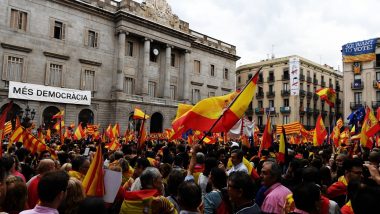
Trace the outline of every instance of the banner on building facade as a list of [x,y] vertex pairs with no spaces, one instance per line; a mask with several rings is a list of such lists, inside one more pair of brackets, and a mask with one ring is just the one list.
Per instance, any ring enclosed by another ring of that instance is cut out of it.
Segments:
[[47,86],[27,83],[15,82],[9,81],[9,90],[8,97],[18,99],[40,101],[46,102],[63,103],[83,105],[91,105],[91,91],[86,91],[71,89]]
[[360,62],[371,61],[376,59],[376,55],[375,52],[376,48],[377,38],[373,39],[372,39],[355,42],[346,44],[342,46],[343,63],[344,62]]
[[300,79],[300,62],[298,57],[292,57],[290,58],[289,59],[289,63],[290,81],[290,91],[292,96],[297,96],[299,95]]

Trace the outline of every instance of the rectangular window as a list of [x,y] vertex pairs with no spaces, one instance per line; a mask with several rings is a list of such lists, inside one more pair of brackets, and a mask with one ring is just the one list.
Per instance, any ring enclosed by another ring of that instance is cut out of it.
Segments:
[[59,64],[56,64],[50,63],[49,68],[50,72],[49,79],[49,85],[51,86],[55,86],[60,87],[61,85],[61,80],[63,69],[63,65]]
[[284,99],[284,106],[287,107],[289,106],[289,99]]
[[307,85],[307,92],[310,92],[310,85]]
[[148,96],[153,97],[155,97],[156,93],[156,83],[151,81],[149,81],[148,84]]
[[125,93],[130,95],[134,93],[134,79],[129,77],[126,77],[125,80],[124,85],[124,89]]
[[269,92],[273,92],[273,85],[269,85]]
[[209,92],[208,95],[208,97],[215,97],[215,92]]
[[11,28],[15,29],[20,30],[26,31],[27,29],[27,13],[19,10],[13,9],[11,9],[11,15],[10,24]]
[[133,47],[134,43],[130,41],[127,41],[126,46],[127,44],[126,55],[127,56],[128,56],[132,57],[133,55]]
[[229,79],[228,69],[226,67],[224,70],[224,79],[227,80]]
[[192,94],[192,101],[194,104],[200,101],[201,97],[200,94],[200,90],[198,89],[193,89]]
[[85,69],[84,72],[84,90],[95,91],[95,72],[96,71],[92,70]]
[[263,87],[259,86],[258,88],[258,92],[259,94],[263,94]]
[[210,76],[215,76],[215,66],[214,65],[210,65]]
[[90,47],[97,48],[98,46],[98,33],[94,31],[90,30],[88,32],[88,46]]
[[283,124],[287,124],[291,121],[289,119],[289,115],[284,115],[283,118]]
[[283,90],[285,91],[289,90],[289,84],[288,83],[284,83],[283,86]]
[[175,100],[176,98],[176,86],[172,85],[170,85],[170,98],[171,100]]
[[200,74],[201,70],[201,68],[200,70],[201,66],[200,61],[196,60],[194,60],[194,73],[199,74]]
[[54,21],[54,29],[53,38],[63,40],[64,38],[64,34],[65,30],[64,27],[65,27],[63,23],[59,21]]
[[171,66],[174,67],[176,66],[176,62],[175,64],[176,61],[176,58],[174,53],[172,53],[171,56]]
[[263,101],[258,101],[258,106],[259,108],[263,108]]
[[5,73],[3,73],[3,80],[12,81],[16,81],[20,82],[22,80],[22,76],[24,67],[24,58],[20,57],[12,56],[6,56],[6,62],[4,65],[4,69]]
[[354,95],[354,102],[358,104],[360,104],[362,101],[362,93],[360,92],[355,92]]
[[258,124],[259,126],[263,125],[263,117],[262,116],[258,116]]
[[376,101],[379,102],[380,102],[380,91],[376,91]]
[[269,100],[269,107],[274,107],[274,100]]
[[376,72],[376,80],[380,80],[380,72]]

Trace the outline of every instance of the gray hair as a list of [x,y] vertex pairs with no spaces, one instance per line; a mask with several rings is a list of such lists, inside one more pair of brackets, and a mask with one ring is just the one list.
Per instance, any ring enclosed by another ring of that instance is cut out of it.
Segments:
[[140,180],[142,188],[143,189],[149,189],[153,188],[153,182],[160,177],[161,177],[161,174],[157,168],[153,167],[147,167],[142,173],[140,176]]
[[281,180],[282,170],[281,166],[276,162],[271,160],[268,160],[263,163],[265,164],[269,164],[271,165],[271,169],[270,172],[271,176],[275,177],[277,182]]

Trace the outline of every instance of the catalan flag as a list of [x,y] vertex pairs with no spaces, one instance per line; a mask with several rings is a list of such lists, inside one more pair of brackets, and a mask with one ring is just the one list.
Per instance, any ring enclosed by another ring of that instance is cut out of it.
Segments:
[[0,119],[0,157],[2,157],[2,143],[3,139],[4,127],[8,112],[12,109],[13,103],[12,101],[8,103],[6,107],[1,114]]
[[103,163],[102,150],[100,145],[97,145],[97,150],[88,170],[86,175],[85,176],[82,185],[83,183],[84,190],[86,195],[89,196],[101,197],[103,196],[105,192],[104,187],[104,178]]
[[46,138],[49,142],[51,139],[51,131],[49,127],[46,131]]
[[24,132],[23,146],[27,149],[33,154],[37,152],[38,153],[42,152],[43,151],[51,149],[45,144],[44,144],[38,139],[35,136],[28,132]]
[[[250,102],[252,102],[255,91],[258,78],[258,72],[251,79],[240,93],[234,92],[227,95],[216,97],[212,97],[204,99],[199,102],[190,110],[177,119],[173,121],[172,125],[174,130],[178,130],[182,127],[186,127],[186,129],[190,129],[203,131],[220,132],[225,132],[230,130],[243,115],[247,109]],[[210,128],[215,124],[214,128],[211,131]],[[217,121],[221,116],[221,118],[217,123]]]
[[15,130],[11,135],[9,139],[8,149],[14,142],[24,141],[23,140],[24,132],[24,128],[21,126],[20,126],[15,129]]
[[115,139],[118,139],[116,138],[120,137],[120,128],[118,123],[116,123],[112,129],[112,132]]
[[112,141],[114,138],[114,137],[111,124],[110,123],[105,132],[105,134],[108,138],[108,139]]
[[336,93],[334,89],[330,88],[321,88],[323,89],[318,89],[316,92],[316,94],[320,96],[321,100],[327,101],[326,102],[330,107],[334,107],[334,106],[336,99]]
[[6,135],[11,133],[12,131],[12,125],[11,121],[9,121],[5,123],[4,128],[3,136],[7,136]]
[[145,114],[143,111],[138,108],[135,108],[134,110],[133,119],[142,119],[146,120],[144,119],[149,119],[149,115]]
[[120,146],[120,145],[117,140],[114,140],[110,142],[105,145],[105,149],[106,148],[110,150],[113,151],[117,150]]
[[59,118],[57,119],[62,119],[64,115],[64,110],[59,111],[57,114],[56,114],[52,116],[52,119]]
[[321,146],[327,135],[327,131],[324,125],[323,119],[322,118],[320,114],[317,119],[315,128],[313,138],[313,145],[316,146]]
[[138,140],[138,146],[139,148],[143,148],[144,145],[147,137],[147,135],[145,127],[144,128],[145,123],[143,122],[140,128],[140,130]]

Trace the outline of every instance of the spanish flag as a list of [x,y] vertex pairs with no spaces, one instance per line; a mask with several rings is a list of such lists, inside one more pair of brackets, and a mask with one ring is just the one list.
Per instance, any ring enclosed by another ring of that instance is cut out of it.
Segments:
[[318,89],[316,92],[316,94],[320,96],[321,100],[327,101],[326,102],[329,106],[334,107],[334,106],[336,99],[336,93],[334,89],[330,88],[321,88],[323,89]]
[[380,131],[380,127],[379,123],[377,119],[374,115],[372,111],[368,106],[366,109],[366,115],[364,119],[360,135],[360,142],[363,147],[368,147],[366,148],[372,149],[373,143],[370,139],[373,135]]
[[313,138],[313,145],[316,146],[321,146],[327,135],[327,130],[325,128],[323,120],[320,114],[319,115],[317,119],[315,128]]
[[104,187],[104,178],[103,163],[102,150],[100,144],[99,146],[98,144],[96,153],[84,178],[82,183],[85,191],[86,196],[90,196],[101,197],[103,196],[105,192]]
[[133,119],[144,119],[144,120],[149,118],[149,115],[145,114],[143,111],[138,108],[135,108],[134,110]]
[[285,130],[283,125],[282,127],[282,133],[280,135],[279,146],[279,150],[278,154],[277,159],[280,164],[284,164],[285,163],[285,159],[287,154],[287,142]]
[[264,130],[262,138],[262,141],[259,148],[259,154],[258,152],[259,158],[261,155],[261,151],[264,149],[269,149],[271,146],[273,140],[272,135],[271,120],[269,116],[267,118],[267,123]]
[[336,125],[333,129],[332,138],[333,141],[335,146],[337,147],[339,146],[340,130],[342,128],[343,124],[343,121],[340,117],[336,123]]
[[64,110],[59,111],[57,114],[56,114],[52,116],[52,119],[59,118],[57,119],[62,119],[64,115]]
[[75,141],[76,140],[80,140],[85,137],[85,133],[82,127],[82,123],[80,123],[76,129],[73,137]]
[[116,138],[120,137],[120,128],[118,123],[116,123],[112,129],[112,131],[114,138]]
[[15,130],[11,135],[9,139],[8,149],[9,148],[10,148],[13,143],[16,142],[20,142],[18,141],[22,142],[23,141],[24,129],[22,126],[20,126],[15,129]]
[[65,125],[64,120],[58,120],[53,127],[53,128],[59,132],[61,131],[61,129],[65,127]]

